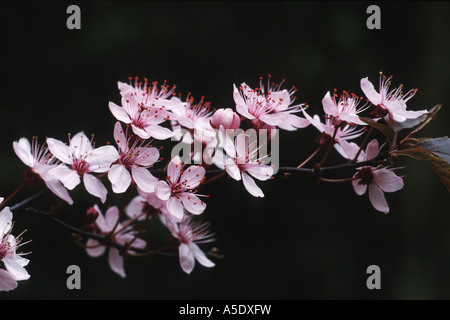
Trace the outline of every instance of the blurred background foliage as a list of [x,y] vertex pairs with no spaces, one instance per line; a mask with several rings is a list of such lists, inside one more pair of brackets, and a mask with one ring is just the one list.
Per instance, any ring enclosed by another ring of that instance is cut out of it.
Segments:
[[[393,85],[404,83],[406,89],[417,87],[419,91],[408,105],[415,110],[444,105],[438,117],[421,135],[432,137],[448,135],[450,84],[450,4],[442,2],[380,2],[382,30],[367,30],[366,25],[368,2],[195,1],[135,2],[1,2],[0,6],[1,36],[1,114],[0,195],[6,196],[20,184],[25,167],[14,154],[11,143],[21,137],[32,137],[66,139],[68,132],[94,134],[98,146],[110,141],[115,120],[108,110],[108,101],[120,102],[116,81],[127,81],[129,75],[178,85],[177,91],[184,96],[189,92],[195,97],[205,96],[215,108],[234,107],[231,86],[245,81],[251,86],[257,86],[259,77],[270,74],[275,82],[286,79],[286,88],[295,85],[299,90],[297,97],[310,105],[310,113],[321,113],[321,100],[327,90],[346,90],[362,96],[358,80],[367,76],[376,84],[379,71],[394,75]],[[387,196],[392,212],[385,216],[373,209],[366,195],[358,197],[350,185],[315,185],[311,179],[293,176],[260,183],[266,195],[264,199],[253,199],[238,182],[225,179],[204,189],[210,196],[203,218],[211,222],[218,239],[216,245],[225,258],[217,261],[216,268],[207,269],[197,265],[190,276],[182,272],[176,258],[156,256],[126,260],[127,279],[121,279],[110,270],[105,256],[97,259],[88,258],[83,249],[74,244],[66,230],[43,217],[22,211],[15,213],[15,232],[28,229],[23,237],[34,241],[23,249],[33,251],[28,269],[32,276],[11,293],[0,293],[0,299],[364,299],[450,299],[450,218],[448,192],[427,163],[401,157],[395,165],[408,167],[400,172],[407,175],[405,189]],[[295,132],[281,132],[281,165],[297,165],[315,149],[316,129],[311,127]],[[79,186],[72,194],[76,203],[58,213],[61,219],[79,225],[86,208],[97,201]],[[366,268],[373,263],[381,267],[382,290],[369,291],[366,287]],[[81,266],[82,289],[71,291],[66,288],[66,267],[72,264]],[[66,9],[72,3],[81,7],[81,30],[68,30]],[[45,210],[57,199],[49,195],[35,202],[36,207]],[[150,229],[149,239],[163,239],[167,234],[156,225]],[[108,205],[121,204],[121,198],[110,194]],[[332,155],[329,164],[343,161],[338,155]],[[38,188],[24,190],[23,197],[34,193]]]

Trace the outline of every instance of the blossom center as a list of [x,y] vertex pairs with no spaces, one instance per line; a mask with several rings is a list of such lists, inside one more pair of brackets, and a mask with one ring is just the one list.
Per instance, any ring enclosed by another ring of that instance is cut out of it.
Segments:
[[374,177],[373,171],[371,167],[365,167],[361,169],[360,169],[356,176],[361,181],[357,182],[361,185],[368,185],[373,183]]
[[76,171],[79,175],[83,175],[85,173],[89,172],[89,163],[88,163],[84,160],[77,160],[72,163],[71,168]]

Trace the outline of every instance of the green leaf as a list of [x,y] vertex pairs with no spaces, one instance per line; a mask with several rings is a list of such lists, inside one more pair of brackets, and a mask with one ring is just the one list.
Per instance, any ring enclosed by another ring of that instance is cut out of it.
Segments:
[[384,124],[377,122],[370,118],[363,117],[359,117],[359,119],[367,124],[372,127],[380,131],[386,137],[389,144],[389,146],[391,146],[394,140],[394,133],[392,129],[388,126]]

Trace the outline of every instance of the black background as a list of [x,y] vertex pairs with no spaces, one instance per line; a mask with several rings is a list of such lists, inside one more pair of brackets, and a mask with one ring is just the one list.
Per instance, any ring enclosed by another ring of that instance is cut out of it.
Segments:
[[[335,88],[361,94],[359,79],[367,76],[376,84],[379,71],[394,75],[394,85],[404,83],[406,89],[417,87],[419,91],[409,104],[413,110],[429,109],[438,103],[444,105],[438,117],[421,135],[431,137],[448,136],[450,68],[450,4],[443,2],[277,2],[263,1],[241,2],[174,2],[45,2],[0,2],[1,115],[0,194],[5,197],[20,185],[24,166],[14,154],[11,143],[23,136],[53,137],[61,140],[82,130],[94,136],[98,146],[110,141],[115,120],[108,110],[108,101],[121,102],[116,83],[134,76],[176,84],[181,95],[205,96],[215,108],[234,107],[231,85],[245,82],[256,87],[260,76],[270,74],[275,82],[286,79],[286,88],[296,85],[300,102],[308,102],[311,114],[322,112],[321,99],[327,91]],[[14,292],[0,294],[1,299],[358,299],[444,299],[450,297],[450,223],[448,193],[429,165],[416,160],[400,158],[395,165],[408,167],[400,172],[407,175],[405,189],[387,196],[391,211],[387,216],[373,209],[366,195],[357,197],[350,184],[316,186],[310,178],[292,177],[259,183],[267,197],[255,200],[237,181],[225,179],[204,188],[210,196],[203,218],[211,223],[218,240],[216,245],[224,256],[212,270],[198,265],[190,276],[183,273],[176,258],[156,256],[126,260],[127,279],[121,279],[110,270],[105,256],[92,260],[72,241],[67,231],[43,217],[22,211],[15,213],[15,233],[28,229],[23,238],[33,240],[24,250],[32,251],[28,269],[32,279],[20,283]],[[316,129],[310,127],[296,132],[282,132],[280,165],[297,165],[315,149]],[[97,201],[80,186],[71,193],[76,203],[58,213],[60,218],[79,226],[86,207]],[[373,264],[381,267],[382,290],[371,291],[366,288],[366,268]],[[70,291],[66,286],[66,267],[78,264],[82,271],[82,289]],[[81,30],[68,30],[66,9],[71,3],[81,7]],[[381,30],[368,30],[366,9],[372,3],[381,7]],[[168,234],[156,225],[149,230],[149,245],[156,246]],[[45,210],[57,199],[49,195],[35,202],[35,206]],[[120,204],[121,198],[109,193],[108,205]],[[37,189],[26,189],[15,201],[34,193]],[[342,163],[342,159],[334,153],[328,163]]]

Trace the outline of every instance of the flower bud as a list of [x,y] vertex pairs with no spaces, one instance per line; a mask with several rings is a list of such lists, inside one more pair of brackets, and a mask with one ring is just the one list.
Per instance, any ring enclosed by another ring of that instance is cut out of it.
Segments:
[[232,109],[228,108],[224,109],[220,109],[216,110],[210,121],[211,126],[216,129],[219,129],[221,124],[225,129],[238,129],[240,126],[240,118]]
[[90,225],[94,223],[97,219],[99,215],[99,212],[93,207],[91,207],[87,209],[85,217],[85,223],[86,225]]

